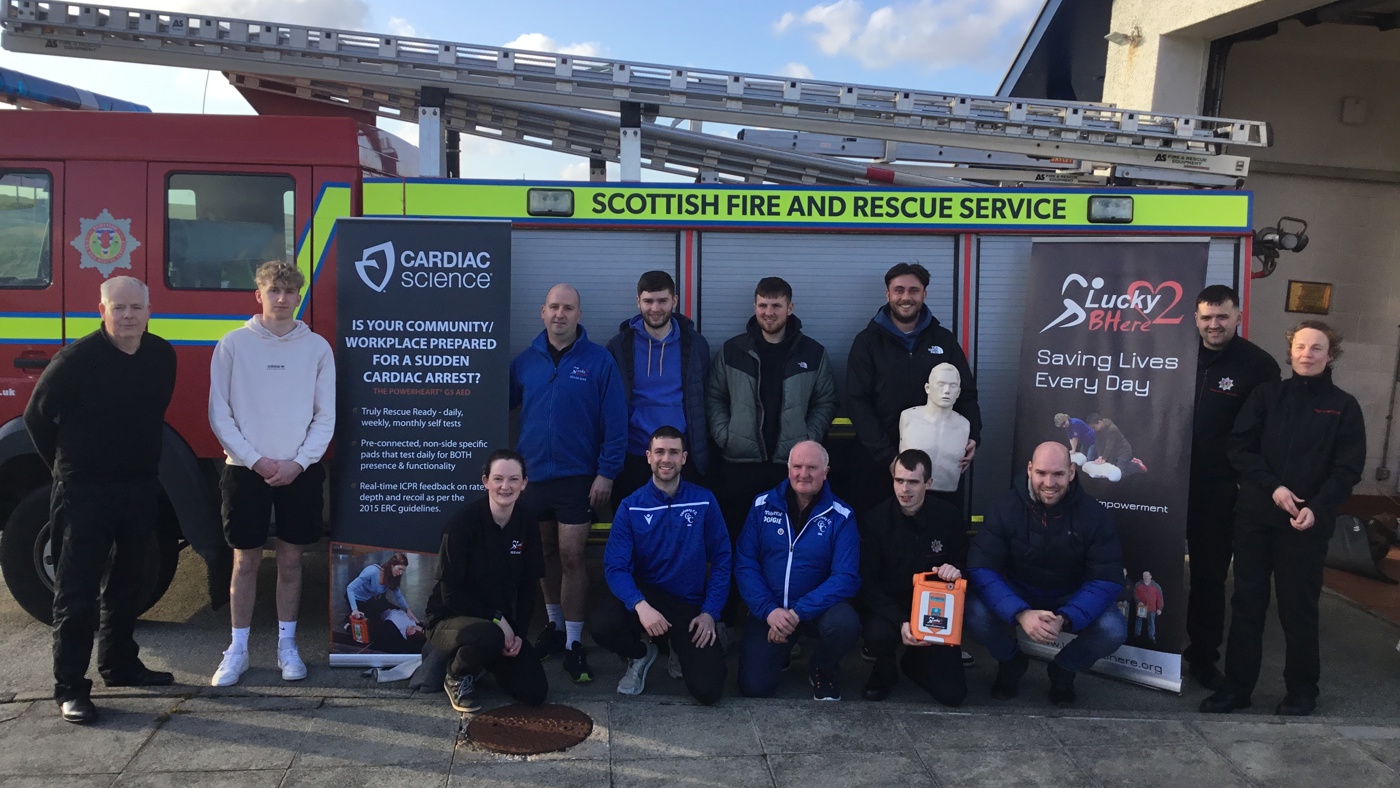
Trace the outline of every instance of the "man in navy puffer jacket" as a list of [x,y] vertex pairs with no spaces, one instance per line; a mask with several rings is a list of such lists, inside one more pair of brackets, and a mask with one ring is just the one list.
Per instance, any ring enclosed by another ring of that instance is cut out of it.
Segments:
[[968,598],[964,624],[967,633],[987,647],[999,665],[991,696],[1003,700],[1015,697],[1019,680],[1029,665],[1010,629],[1013,623],[1034,642],[1052,644],[1063,631],[1077,635],[1049,664],[1050,702],[1063,707],[1074,703],[1074,676],[1118,649],[1126,638],[1128,624],[1114,603],[1122,588],[1122,557],[1116,526],[1107,510],[1078,486],[1066,446],[1051,441],[1038,446],[1028,464],[1026,480],[997,499],[971,546],[968,563],[972,594]]

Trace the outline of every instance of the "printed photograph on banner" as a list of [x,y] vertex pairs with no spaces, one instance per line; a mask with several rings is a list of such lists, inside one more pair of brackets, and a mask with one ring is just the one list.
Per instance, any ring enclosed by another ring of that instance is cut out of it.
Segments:
[[1052,440],[1067,447],[1075,466],[1077,484],[1111,513],[1117,526],[1123,553],[1123,588],[1114,603],[1129,627],[1125,648],[1098,666],[1123,677],[1166,688],[1180,685],[1180,653],[1185,647],[1185,539],[1196,363],[1199,341],[1193,318],[1194,298],[1204,286],[1209,245],[1201,241],[1146,240],[1133,242],[1035,242],[1032,252],[1016,411],[1015,457],[1029,457],[1036,444]]
[[331,654],[336,655],[420,655],[426,642],[424,609],[435,580],[438,560],[435,554],[331,542],[330,594]]

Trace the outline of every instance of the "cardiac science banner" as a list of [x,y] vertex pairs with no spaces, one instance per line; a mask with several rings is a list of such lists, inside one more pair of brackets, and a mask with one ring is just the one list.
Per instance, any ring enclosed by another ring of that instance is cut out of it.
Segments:
[[[1204,286],[1209,245],[1205,239],[1149,240],[1127,242],[1037,241],[1033,246],[1021,356],[1014,446],[1018,471],[1039,443],[1056,440],[1070,446],[1083,490],[1105,504],[1117,523],[1124,553],[1125,585],[1117,603],[1129,623],[1126,645],[1094,666],[1099,672],[1160,688],[1181,691],[1181,654],[1185,646],[1186,589],[1184,575],[1186,519],[1198,334],[1194,322],[1194,299]],[[1064,635],[1058,645],[1023,644],[1029,652],[1049,657],[1074,635]]]
[[435,580],[441,532],[449,516],[484,493],[479,469],[490,452],[508,446],[510,260],[511,235],[509,222],[356,218],[337,221],[337,408],[336,469],[332,489],[330,661],[332,665],[389,667],[419,656],[426,638],[424,606]]

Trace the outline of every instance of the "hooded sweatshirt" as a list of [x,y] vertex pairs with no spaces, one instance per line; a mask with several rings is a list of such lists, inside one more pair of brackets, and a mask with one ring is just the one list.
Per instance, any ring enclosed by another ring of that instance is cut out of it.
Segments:
[[253,316],[243,326],[222,337],[212,356],[209,413],[211,428],[225,450],[228,464],[250,467],[260,459],[295,460],[304,470],[322,458],[333,435],[335,424],[335,369],[331,345],[299,320],[288,334],[278,337],[263,326],[260,316]]
[[633,376],[629,406],[628,453],[639,455],[646,453],[651,433],[659,427],[669,425],[685,434],[687,423],[682,397],[683,371],[680,348],[680,331],[677,323],[673,320],[665,337],[658,341],[647,332],[643,317],[639,314],[627,322],[633,333]]

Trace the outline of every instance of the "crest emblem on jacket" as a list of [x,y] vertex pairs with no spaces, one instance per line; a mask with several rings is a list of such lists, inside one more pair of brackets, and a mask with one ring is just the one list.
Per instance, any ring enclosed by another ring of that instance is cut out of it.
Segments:
[[696,515],[696,510],[692,509],[686,509],[681,512],[681,518],[685,520],[688,526],[693,526]]
[[934,553],[942,553],[944,550],[944,546],[940,539],[934,539],[930,544],[930,550]]
[[1223,391],[1230,391],[1234,386],[1234,381],[1229,377],[1224,377],[1219,380],[1218,387]]

